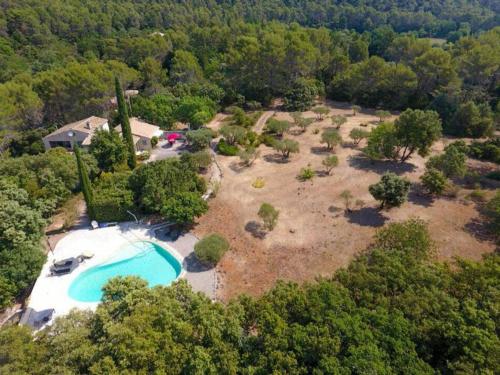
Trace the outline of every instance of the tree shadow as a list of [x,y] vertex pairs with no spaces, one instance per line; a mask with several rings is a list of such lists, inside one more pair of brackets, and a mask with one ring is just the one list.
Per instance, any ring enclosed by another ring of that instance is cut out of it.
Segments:
[[284,157],[280,154],[268,154],[263,157],[264,160],[270,163],[285,164],[290,162],[290,158],[282,158]]
[[408,201],[414,204],[425,207],[429,207],[432,206],[435,200],[435,197],[425,193],[421,184],[413,184],[411,189],[408,195]]
[[345,212],[345,216],[348,220],[348,222],[362,226],[379,227],[383,226],[388,219],[388,218],[382,215],[378,209],[371,207],[365,207],[358,210],[349,213]]
[[183,265],[184,268],[189,272],[196,273],[200,272],[204,272],[214,268],[214,265],[203,263],[199,261],[194,252],[193,252],[188,255],[188,256],[184,258]]
[[368,158],[362,155],[357,155],[355,156],[350,156],[347,160],[349,165],[354,168],[365,171],[370,171],[374,172],[378,174],[383,174],[387,172],[391,172],[400,175],[407,173],[412,172],[416,170],[416,166],[412,164],[406,162],[386,161],[375,161]]
[[266,237],[267,233],[263,228],[261,224],[253,220],[248,222],[245,226],[245,230],[250,233],[255,237],[260,239],[264,239]]
[[329,149],[325,146],[314,146],[310,148],[311,153],[315,154],[316,155],[327,155],[331,153],[331,150],[327,150]]
[[229,164],[229,168],[236,173],[240,173],[245,169],[247,168],[243,163],[237,162],[233,162]]
[[485,219],[484,214],[479,217],[473,218],[469,222],[465,224],[464,229],[470,234],[477,239],[482,242],[495,242],[497,239],[495,235],[492,230],[490,223]]
[[327,177],[331,176],[327,171],[323,170],[316,170],[315,173],[317,177]]

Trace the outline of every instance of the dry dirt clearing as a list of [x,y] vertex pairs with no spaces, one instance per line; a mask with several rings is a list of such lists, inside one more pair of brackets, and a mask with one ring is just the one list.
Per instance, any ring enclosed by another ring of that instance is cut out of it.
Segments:
[[[321,132],[314,134],[316,130],[331,127],[331,119],[314,122],[304,134],[293,133],[285,136],[300,142],[300,153],[292,155],[288,162],[283,162],[273,149],[260,145],[261,157],[249,168],[242,168],[237,157],[216,156],[223,173],[222,183],[216,198],[211,201],[209,212],[200,219],[195,231],[200,236],[214,232],[222,233],[231,242],[232,250],[226,254],[218,267],[222,282],[219,296],[225,300],[241,293],[256,295],[268,289],[279,279],[293,280],[300,282],[331,274],[338,268],[346,265],[358,253],[367,247],[377,229],[389,222],[418,217],[426,221],[439,250],[439,259],[449,259],[455,256],[479,259],[483,253],[495,250],[495,244],[482,236],[479,214],[474,203],[463,198],[471,191],[463,188],[455,199],[441,198],[433,201],[418,192],[418,188],[412,188],[409,201],[399,208],[383,211],[377,209],[378,205],[368,191],[368,185],[378,182],[384,171],[392,171],[417,183],[424,170],[425,160],[416,155],[408,163],[378,162],[373,164],[363,158],[359,149],[350,144],[349,131],[363,123],[376,123],[377,117],[368,111],[352,116],[351,110],[338,104],[331,104],[331,114],[342,114],[350,117],[340,130],[345,144],[334,150],[340,161],[330,176],[324,176],[321,161],[329,154],[320,143]],[[257,212],[262,202],[268,202],[281,211],[275,230],[265,235],[260,229]],[[350,214],[344,214],[344,202],[338,195],[346,189],[351,191],[355,200],[364,200],[364,206],[356,209]],[[301,182],[296,178],[301,168],[309,165],[319,173],[312,181]],[[258,176],[264,179],[265,186],[259,190],[251,185]],[[291,120],[288,113],[275,112],[277,118]],[[433,146],[433,154],[444,148],[443,141]],[[316,117],[313,112],[305,112],[304,117]]]

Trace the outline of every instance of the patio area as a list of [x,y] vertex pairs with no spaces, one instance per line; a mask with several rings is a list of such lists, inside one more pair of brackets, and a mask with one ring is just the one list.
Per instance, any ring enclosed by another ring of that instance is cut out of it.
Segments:
[[[128,222],[112,227],[102,228],[94,230],[86,229],[79,229],[70,232],[58,242],[53,252],[48,254],[47,260],[35,284],[27,304],[26,312],[23,316],[22,322],[36,328],[40,328],[49,322],[55,317],[64,315],[74,308],[94,310],[99,303],[93,302],[83,302],[72,299],[68,294],[68,290],[72,282],[83,272],[91,268],[107,262],[115,257],[120,253],[120,249],[129,244],[139,241],[147,241],[155,243],[165,249],[182,264],[182,270],[178,278],[185,278],[195,291],[204,293],[212,300],[216,300],[217,278],[215,269],[206,267],[199,263],[194,254],[194,246],[198,239],[190,233],[182,233],[175,241],[161,234],[157,227],[143,225]],[[54,262],[69,258],[78,258],[82,253],[93,253],[92,258],[83,261],[71,273],[59,276],[51,276],[50,269]]]

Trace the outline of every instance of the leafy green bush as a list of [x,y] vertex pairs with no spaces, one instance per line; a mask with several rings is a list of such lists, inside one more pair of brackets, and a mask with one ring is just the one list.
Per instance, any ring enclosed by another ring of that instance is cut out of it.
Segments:
[[434,168],[426,169],[426,172],[421,176],[422,183],[425,189],[431,194],[441,195],[445,190],[448,184],[446,176],[440,171]]
[[314,178],[316,174],[314,170],[312,168],[308,167],[304,168],[302,168],[297,176],[297,179],[300,181],[305,181],[310,180]]
[[214,265],[218,263],[225,253],[229,250],[230,246],[228,242],[225,238],[218,234],[210,234],[199,241],[194,247],[194,251],[196,256],[201,262],[210,264]]
[[388,207],[398,207],[407,200],[407,198],[411,184],[407,179],[399,177],[393,173],[386,173],[381,178],[380,182],[369,186],[369,191],[375,199],[381,201],[381,208]]
[[259,142],[269,147],[273,147],[275,142],[276,142],[276,138],[269,134],[260,134],[258,137]]
[[229,156],[234,156],[238,155],[239,151],[239,150],[238,146],[234,145],[230,145],[223,139],[221,139],[217,145],[217,152],[222,155]]
[[271,204],[267,203],[263,203],[260,208],[258,212],[258,216],[262,219],[264,224],[264,228],[270,231],[274,229],[277,223],[277,222],[279,215],[279,211],[274,208]]
[[166,200],[160,212],[167,220],[183,225],[193,223],[195,219],[203,214],[208,210],[208,206],[205,200],[203,200],[200,194],[195,192],[181,192],[173,195]]
[[496,138],[485,142],[478,142],[476,141],[471,143],[468,150],[468,154],[473,158],[490,161],[495,163],[500,164],[500,138]]
[[209,146],[211,141],[214,136],[214,132],[210,129],[206,128],[200,128],[202,129],[193,130],[186,132],[186,139],[192,150],[197,151],[201,150]]

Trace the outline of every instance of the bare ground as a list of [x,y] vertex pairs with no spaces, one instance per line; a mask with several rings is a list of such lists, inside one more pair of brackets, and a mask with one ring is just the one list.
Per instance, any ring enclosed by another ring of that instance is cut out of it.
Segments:
[[[340,267],[344,266],[370,243],[376,230],[388,222],[405,220],[411,217],[420,217],[429,223],[429,230],[439,249],[438,258],[445,260],[457,256],[480,260],[481,254],[494,251],[496,245],[488,238],[475,204],[463,198],[471,191],[463,188],[455,199],[441,198],[433,200],[418,191],[418,181],[425,168],[425,160],[416,154],[409,163],[381,162],[372,163],[363,158],[359,149],[350,144],[348,134],[353,127],[368,123],[368,129],[378,122],[372,111],[363,111],[353,117],[348,106],[338,103],[330,103],[331,113],[348,115],[348,122],[340,129],[345,144],[334,150],[340,161],[330,176],[325,176],[321,163],[328,153],[320,143],[320,133],[314,135],[314,129],[331,128],[330,119],[316,122],[304,133],[293,132],[286,137],[300,141],[300,152],[285,162],[270,148],[260,145],[261,157],[249,168],[242,168],[237,157],[216,157],[223,171],[223,179],[217,197],[210,202],[210,210],[200,221],[195,230],[198,237],[213,232],[221,233],[230,241],[232,249],[223,259],[218,268],[222,281],[219,293],[225,300],[242,293],[257,295],[268,289],[279,279],[299,281],[311,280],[318,276],[328,276]],[[377,204],[368,192],[368,186],[378,181],[384,171],[392,171],[415,182],[408,203],[388,211],[379,211]],[[262,202],[268,202],[280,210],[278,225],[268,234],[262,230],[257,212]],[[345,215],[343,201],[338,195],[346,189],[351,191],[355,200],[364,200],[364,205]],[[301,168],[309,166],[319,173],[312,181],[300,182],[296,178]],[[259,177],[263,178],[266,185],[261,189],[253,188],[252,183]],[[434,145],[433,152],[439,152],[449,140],[443,140]],[[276,112],[277,118],[290,119],[288,113]],[[474,160],[476,167],[490,168],[488,164],[480,165]],[[315,117],[313,112],[304,112],[305,117]]]

